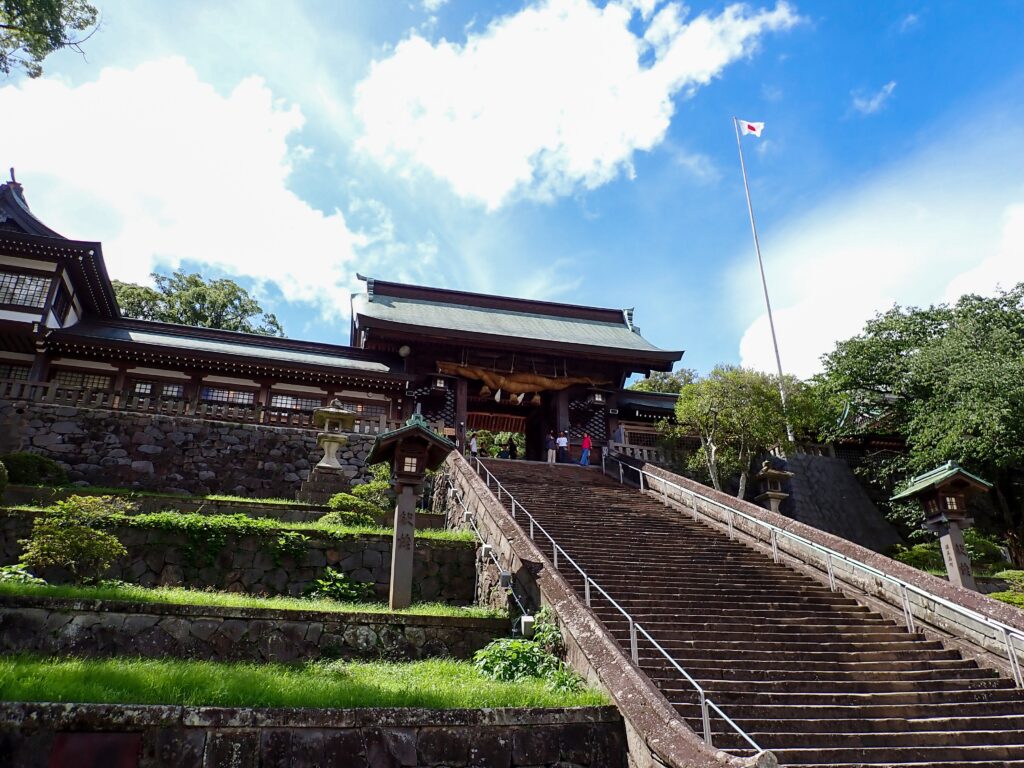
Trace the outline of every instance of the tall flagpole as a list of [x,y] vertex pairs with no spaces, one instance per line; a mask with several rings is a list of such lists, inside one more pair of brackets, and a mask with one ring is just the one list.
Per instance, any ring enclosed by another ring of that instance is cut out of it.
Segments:
[[738,119],[734,115],[733,119],[746,198],[754,243],[757,257],[770,328],[779,379],[778,384],[786,426],[787,436],[790,442],[795,442],[795,437],[788,413],[785,389],[783,385],[783,372],[771,306],[767,286],[765,273],[750,195],[742,147],[741,137],[738,124]]

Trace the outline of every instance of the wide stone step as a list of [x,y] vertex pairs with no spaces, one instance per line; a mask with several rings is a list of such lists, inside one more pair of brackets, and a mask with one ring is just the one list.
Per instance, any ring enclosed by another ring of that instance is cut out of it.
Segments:
[[[921,681],[946,681],[976,679],[998,679],[996,671],[976,667],[905,670],[901,669],[877,671],[840,671],[836,670],[816,671],[801,669],[780,670],[773,668],[760,670],[738,669],[732,666],[716,668],[702,668],[689,664],[683,668],[699,681],[724,680],[747,681],[861,681],[865,682],[888,681],[903,681],[915,683]],[[647,665],[642,668],[655,682],[678,680],[678,674],[667,662],[660,670]]]
[[[769,723],[774,727],[796,730],[791,721],[835,721],[838,729],[848,722],[851,728],[863,728],[863,722],[889,719],[910,720],[922,720],[953,717],[1024,717],[1024,702],[1019,699],[993,700],[991,695],[982,700],[966,702],[956,701],[910,704],[871,702],[855,704],[834,705],[829,702],[820,702],[816,705],[771,704],[731,702],[726,710],[727,714],[747,730],[756,729],[758,723]],[[687,718],[700,717],[696,700],[682,699],[674,703],[677,710]]]
[[[825,661],[817,662],[804,659],[796,661],[726,659],[722,658],[700,659],[692,658],[678,659],[691,674],[700,673],[704,670],[721,670],[731,672],[738,676],[746,673],[787,674],[793,672],[805,673],[816,676],[823,673],[842,674],[929,673],[953,672],[978,669],[976,662],[959,658],[949,659],[869,661]],[[650,674],[658,674],[671,668],[667,661],[653,660],[644,663],[644,669]]]
[[[917,694],[925,692],[945,693],[950,692],[962,693],[984,690],[1009,689],[1013,687],[1013,682],[996,677],[992,678],[942,680],[894,680],[884,681],[846,680],[731,680],[698,678],[698,682],[717,700],[719,694],[732,694],[756,696],[775,693],[794,694],[834,694],[838,695],[857,694]],[[664,679],[658,685],[664,693],[692,690],[692,686],[676,677],[676,682]]]
[[894,765],[903,766],[909,763],[921,763],[933,765],[957,761],[972,760],[996,761],[1001,760],[1024,760],[1024,745],[1000,745],[996,746],[927,746],[905,747],[791,748],[773,750],[781,765],[804,765],[809,763],[831,765],[838,762],[859,762],[871,765]]

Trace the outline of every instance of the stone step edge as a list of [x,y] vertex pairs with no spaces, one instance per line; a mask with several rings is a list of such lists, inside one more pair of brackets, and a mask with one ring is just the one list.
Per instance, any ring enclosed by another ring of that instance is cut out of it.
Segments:
[[64,612],[99,612],[177,616],[199,619],[203,618],[284,620],[296,622],[353,621],[363,624],[425,626],[439,626],[493,630],[506,630],[510,624],[510,619],[502,617],[437,616],[411,613],[327,611],[192,605],[181,603],[164,603],[98,599],[59,598],[40,596],[22,596],[0,595],[0,609],[24,610],[33,608]]

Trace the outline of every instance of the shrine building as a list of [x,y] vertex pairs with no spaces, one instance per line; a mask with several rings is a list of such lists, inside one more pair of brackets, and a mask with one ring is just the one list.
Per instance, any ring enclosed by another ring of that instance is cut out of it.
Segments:
[[328,344],[125,318],[118,306],[99,243],[67,239],[45,225],[30,210],[19,182],[0,185],[0,399],[23,400],[236,422],[311,428],[311,411],[336,397],[358,414],[355,430],[370,434],[392,428],[419,409],[434,429],[464,447],[469,433],[478,430],[524,434],[529,459],[540,459],[547,432],[567,431],[575,457],[585,431],[597,448],[614,442],[641,447],[652,443],[658,415],[670,415],[672,403],[622,390],[630,375],[671,370],[683,352],[658,349],[639,334],[631,309],[610,309],[488,295],[362,278],[365,290],[352,296],[349,345]]

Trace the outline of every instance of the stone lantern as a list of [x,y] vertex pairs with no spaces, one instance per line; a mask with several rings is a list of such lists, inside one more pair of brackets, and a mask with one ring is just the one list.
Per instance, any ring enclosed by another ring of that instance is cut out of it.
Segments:
[[349,491],[349,477],[343,474],[343,467],[338,457],[338,452],[348,444],[348,435],[354,428],[356,413],[345,408],[338,399],[333,399],[328,406],[315,409],[313,413],[313,424],[322,430],[317,436],[317,445],[324,450],[324,456],[314,467],[309,478],[303,482],[297,495],[298,499],[310,503],[325,504],[333,494]]
[[774,513],[779,513],[781,502],[790,495],[783,491],[783,484],[792,477],[795,473],[771,467],[770,461],[766,460],[756,477],[759,483],[760,493],[754,500],[762,504],[767,500],[769,509]]
[[395,508],[389,604],[392,609],[405,608],[411,604],[414,551],[415,513],[417,496],[422,490],[425,473],[429,470],[436,470],[455,447],[453,443],[431,431],[419,413],[412,416],[402,428],[378,435],[368,458],[368,463],[388,462],[391,468],[393,485],[397,501]]
[[955,462],[951,461],[935,469],[911,479],[906,488],[889,500],[893,501],[916,499],[922,504],[925,514],[924,527],[938,536],[950,583],[977,591],[963,537],[962,530],[973,525],[974,520],[967,515],[967,499],[976,493],[986,492],[992,487],[990,483],[966,471]]
[[315,409],[313,413],[314,425],[322,430],[317,437],[317,445],[324,449],[324,456],[316,466],[320,470],[330,472],[340,472],[342,468],[337,456],[339,450],[348,443],[347,433],[353,431],[356,413],[343,407],[340,401],[335,398],[328,406]]

